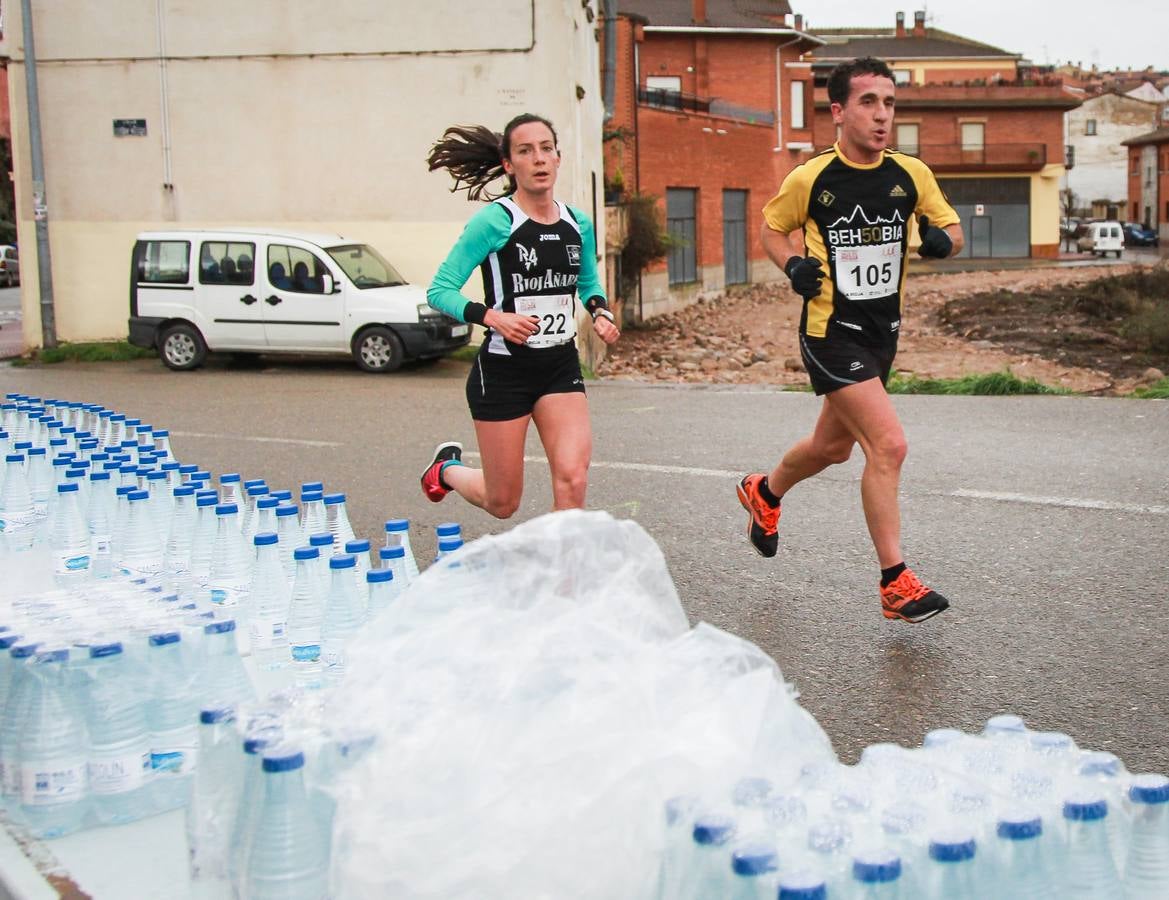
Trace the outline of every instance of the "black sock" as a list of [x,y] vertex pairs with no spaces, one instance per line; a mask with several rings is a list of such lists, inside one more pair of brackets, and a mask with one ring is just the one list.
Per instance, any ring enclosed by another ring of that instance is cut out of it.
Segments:
[[901,562],[892,567],[881,570],[882,576],[880,586],[883,587],[887,586],[905,571],[907,567],[905,563]]
[[774,495],[769,486],[766,475],[759,483],[759,493],[763,500],[769,505],[774,508],[779,506],[781,501],[781,496]]

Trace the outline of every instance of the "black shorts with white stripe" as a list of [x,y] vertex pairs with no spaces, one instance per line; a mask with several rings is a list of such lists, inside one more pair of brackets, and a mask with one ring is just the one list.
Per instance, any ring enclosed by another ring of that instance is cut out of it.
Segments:
[[888,381],[896,351],[896,342],[883,346],[874,346],[858,342],[843,328],[832,323],[827,337],[821,338],[800,335],[801,356],[816,396],[825,395],[841,388],[878,377],[884,385]]
[[548,394],[586,392],[575,342],[522,355],[504,355],[488,352],[487,341],[477,355],[466,382],[466,395],[472,418],[478,421],[507,421],[530,414],[538,400]]

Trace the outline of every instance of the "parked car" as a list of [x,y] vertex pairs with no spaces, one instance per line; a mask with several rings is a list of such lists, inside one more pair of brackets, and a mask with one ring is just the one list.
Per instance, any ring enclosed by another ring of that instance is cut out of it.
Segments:
[[1159,247],[1159,236],[1155,230],[1136,223],[1125,223],[1123,227],[1124,243],[1126,247],[1144,247],[1148,246]]
[[1121,224],[1115,220],[1088,223],[1084,228],[1083,233],[1077,237],[1077,247],[1080,252],[1089,252],[1095,255],[1105,256],[1113,251],[1119,259],[1123,249],[1123,241]]
[[178,371],[198,368],[209,352],[328,354],[351,354],[362,370],[389,373],[408,360],[435,358],[469,343],[470,327],[429,307],[423,287],[407,283],[373,247],[334,235],[236,229],[212,231],[158,231],[139,234],[132,251],[129,339],[133,345],[156,349],[165,365]]
[[20,282],[20,275],[18,251],[17,247],[12,245],[0,245],[0,285],[7,287],[18,286]]

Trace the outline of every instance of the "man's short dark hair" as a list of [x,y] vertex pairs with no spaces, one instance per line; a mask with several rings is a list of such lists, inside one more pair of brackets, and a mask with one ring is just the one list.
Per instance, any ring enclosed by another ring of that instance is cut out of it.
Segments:
[[850,94],[852,77],[860,75],[873,75],[885,77],[894,80],[893,72],[884,61],[874,57],[861,57],[848,62],[838,64],[831,72],[828,81],[828,94],[830,102],[845,105]]

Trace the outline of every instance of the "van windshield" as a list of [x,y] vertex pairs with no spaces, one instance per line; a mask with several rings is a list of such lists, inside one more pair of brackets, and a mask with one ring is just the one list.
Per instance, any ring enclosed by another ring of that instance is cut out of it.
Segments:
[[341,268],[358,289],[387,287],[401,285],[407,283],[396,271],[372,246],[362,244],[352,244],[326,248],[326,251]]

